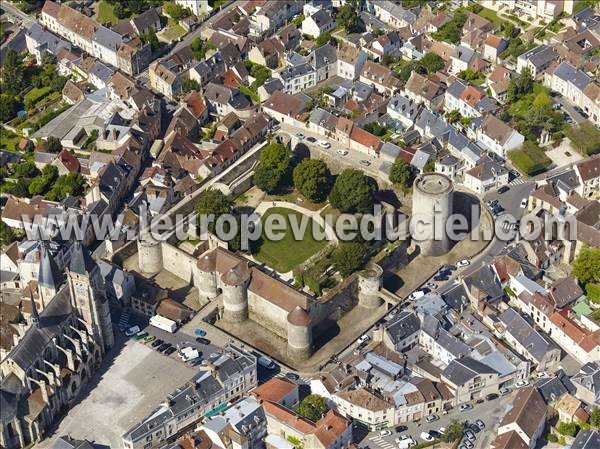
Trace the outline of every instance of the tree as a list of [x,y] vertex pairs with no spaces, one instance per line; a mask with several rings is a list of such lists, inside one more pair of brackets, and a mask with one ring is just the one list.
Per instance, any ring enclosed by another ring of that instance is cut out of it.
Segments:
[[345,169],[337,178],[329,196],[329,200],[333,206],[345,213],[355,213],[353,212],[367,213],[373,210],[374,196],[377,191],[377,185],[360,171],[355,169]]
[[260,164],[256,170],[253,178],[254,184],[267,193],[274,193],[281,184],[288,170],[291,154],[284,144],[273,142],[262,150],[260,157]]
[[23,60],[21,56],[15,52],[12,48],[8,48],[4,58],[2,69],[2,75],[3,89],[4,93],[11,93],[14,95],[18,94],[23,89],[24,77],[24,71]]
[[509,81],[509,85],[508,87],[507,94],[509,102],[514,102],[518,100],[527,94],[533,91],[534,81],[529,69],[525,68],[521,73],[519,77],[515,79],[513,78]]
[[447,22],[439,28],[437,32],[432,33],[431,36],[436,40],[441,41],[445,41],[452,44],[458,44],[462,36],[462,30],[467,18],[463,12],[456,12],[451,20]]
[[595,407],[591,410],[590,415],[589,422],[591,426],[595,427],[600,429],[600,409],[597,407]]
[[459,109],[455,109],[450,111],[445,114],[445,117],[448,123],[452,124],[456,122],[461,118]]
[[47,192],[58,177],[58,168],[52,165],[48,165],[43,168],[41,175],[33,179],[29,185],[28,190],[31,195],[42,195]]
[[398,158],[392,165],[390,171],[389,177],[390,181],[396,184],[399,184],[405,187],[411,187],[414,179],[414,174],[410,166],[404,159]]
[[46,148],[47,152],[54,153],[58,153],[62,150],[62,146],[61,142],[58,138],[53,136],[49,136],[46,141]]
[[457,420],[452,420],[452,422],[447,426],[446,430],[442,436],[442,440],[445,442],[453,442],[459,440],[463,435],[464,427],[463,423],[462,423]]
[[422,66],[426,68],[428,73],[433,73],[438,71],[444,68],[446,63],[443,58],[436,54],[431,52],[427,52],[419,61]]
[[298,414],[314,422],[318,421],[320,419],[326,414],[329,409],[326,399],[319,395],[315,394],[310,394],[303,399],[299,405],[298,410]]
[[589,301],[593,302],[592,303],[600,305],[600,283],[588,283],[586,286],[586,295]]
[[434,172],[435,168],[435,161],[434,159],[430,159],[424,166],[423,168],[423,172],[426,173],[430,173]]
[[573,422],[568,423],[566,422],[561,422],[557,425],[556,429],[560,434],[573,437],[577,434],[578,428],[577,424]]
[[352,33],[357,32],[361,30],[359,22],[359,18],[358,14],[360,7],[358,0],[349,0],[340,8],[336,16],[336,22],[344,28],[348,33]]
[[365,259],[366,249],[366,243],[358,241],[349,241],[347,242],[341,242],[333,253],[332,257],[334,266],[340,273],[344,277],[346,277],[363,267]]
[[61,201],[69,195],[74,196],[81,196],[86,182],[84,177],[79,173],[69,173],[65,175],[59,176],[52,187],[46,195],[46,198],[51,201]]
[[35,165],[33,161],[25,161],[14,164],[13,169],[13,175],[16,179],[29,178],[36,176],[39,172]]
[[[165,2],[163,6],[163,11],[173,19],[173,20],[178,21],[182,19],[191,15],[191,11],[187,8],[184,7],[178,4]],[[142,3],[137,0],[134,2],[127,2],[130,3]],[[143,3],[142,6],[143,8]]]
[[189,78],[184,78],[181,83],[181,89],[184,94],[193,90],[200,91],[200,86],[198,82]]
[[0,221],[0,244],[3,245],[8,245],[14,241],[16,237],[14,232],[12,228],[7,225],[6,223],[1,220]]
[[586,285],[589,283],[600,283],[600,248],[596,247],[585,247],[580,252],[574,262],[572,274],[578,279],[581,284]]
[[154,27],[149,27],[149,28],[146,32],[141,34],[140,37],[142,41],[146,44],[146,43],[150,43],[152,52],[156,51],[160,48],[160,44],[157,36]]
[[303,195],[308,199],[314,202],[320,202],[324,200],[329,192],[330,182],[330,172],[324,161],[319,159],[305,159],[294,168],[293,177],[294,187]]
[[[196,207],[196,211],[200,220],[202,216],[207,216],[214,215],[214,221],[208,225],[208,231],[215,234],[215,227],[216,221],[220,216],[231,213],[232,204],[231,200],[219,190],[215,189],[208,189],[200,194],[198,200]],[[199,220],[198,225],[200,226],[201,222]]]
[[14,96],[10,94],[6,93],[2,93],[0,96],[0,122],[6,122],[14,118],[17,111],[17,103]]
[[316,46],[317,48],[322,46],[330,42],[332,38],[331,34],[329,33],[323,33],[318,36],[316,40]]

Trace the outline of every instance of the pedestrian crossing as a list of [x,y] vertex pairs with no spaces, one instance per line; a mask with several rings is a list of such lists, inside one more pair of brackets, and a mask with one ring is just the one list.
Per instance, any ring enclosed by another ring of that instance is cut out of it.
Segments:
[[391,449],[396,447],[393,443],[386,441],[382,436],[378,435],[376,436],[372,437],[371,436],[370,441],[374,442],[377,446],[382,448],[385,449]]
[[118,324],[119,329],[124,330],[128,328],[129,326],[130,311],[126,311],[121,314]]
[[523,177],[518,177],[509,182],[509,186],[512,186],[524,184],[527,182]]

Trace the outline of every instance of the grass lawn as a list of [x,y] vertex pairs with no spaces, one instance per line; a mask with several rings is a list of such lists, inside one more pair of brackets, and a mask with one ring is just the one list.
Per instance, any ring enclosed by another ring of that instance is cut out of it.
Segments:
[[513,164],[523,173],[527,174],[529,176],[534,176],[546,170],[550,166],[552,162],[538,146],[532,142],[527,141],[521,149],[508,152],[508,157]]
[[170,41],[170,42],[174,41],[178,39],[186,34],[186,30],[180,25],[176,21],[169,19],[167,28],[161,31],[159,34],[161,36],[166,40]]
[[600,131],[593,126],[590,122],[584,122],[583,124],[576,126],[571,126],[565,129],[565,134],[571,141],[573,145],[582,155],[587,156],[598,153],[600,152]]
[[318,226],[313,220],[309,220],[303,240],[295,241],[289,219],[289,216],[295,216],[299,228],[304,214],[285,208],[274,207],[268,210],[261,218],[264,227],[265,220],[272,214],[278,214],[284,216],[286,228],[284,238],[278,241],[269,240],[265,235],[263,229],[263,236],[261,245],[259,251],[253,256],[259,261],[281,273],[289,272],[316,253],[322,249],[328,244],[327,240],[317,241],[313,239],[312,232],[313,226]]
[[2,128],[0,131],[0,149],[5,149],[13,152],[17,151],[17,146],[21,139],[21,137],[13,132]]
[[490,9],[484,7],[481,11],[477,13],[480,16],[485,18],[493,23],[497,26],[500,26],[504,20],[503,20],[498,16],[496,12]]
[[260,104],[260,97],[257,92],[253,90],[247,86],[243,85],[240,85],[239,88],[240,92],[250,98],[251,101],[256,105],[256,104]]
[[114,5],[103,0],[99,2],[98,8],[97,21],[103,24],[109,24],[116,25],[119,21],[118,17],[114,13]]

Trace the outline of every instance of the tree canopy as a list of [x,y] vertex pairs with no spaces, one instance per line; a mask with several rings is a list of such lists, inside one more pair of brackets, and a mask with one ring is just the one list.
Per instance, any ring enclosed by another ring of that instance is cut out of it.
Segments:
[[[201,216],[206,215],[204,216],[214,215],[214,220],[208,225],[208,231],[214,234],[215,232],[215,224],[217,219],[222,215],[230,213],[232,208],[232,201],[220,191],[216,189],[208,189],[200,194],[198,198],[198,202],[196,206],[196,211],[200,220]],[[199,220],[199,227],[201,222]]]
[[324,161],[319,159],[305,159],[294,168],[293,175],[294,187],[303,195],[308,199],[315,202],[319,202],[324,200],[329,192],[330,184],[330,172]]
[[446,430],[442,436],[442,440],[445,442],[453,442],[459,440],[463,435],[464,427],[463,423],[457,420],[453,420],[446,428]]
[[414,179],[414,173],[410,166],[404,159],[398,158],[392,165],[390,171],[389,178],[391,182],[402,185],[404,187],[411,187]]
[[377,190],[377,185],[360,171],[355,169],[345,169],[337,178],[328,199],[334,207],[345,213],[353,213],[357,212],[364,213],[370,213],[373,209],[374,197]]
[[336,22],[340,25],[349,33],[353,33],[361,31],[360,21],[358,13],[360,9],[359,0],[349,0],[344,3],[340,8],[336,16]]
[[315,394],[310,394],[303,399],[300,403],[298,409],[298,414],[314,422],[318,421],[320,419],[326,414],[329,409],[329,407],[325,398],[319,395]]
[[69,195],[74,196],[80,196],[83,192],[86,182],[84,177],[79,173],[70,173],[58,177],[51,188],[46,195],[46,198],[51,201],[61,201]]
[[260,159],[260,163],[256,170],[253,178],[254,184],[267,193],[274,193],[282,183],[289,168],[291,154],[284,144],[272,142],[261,151]]
[[350,241],[348,242],[341,242],[333,253],[333,262],[335,267],[343,277],[346,277],[358,270],[361,269],[365,261],[367,246],[365,242],[359,241]]
[[600,248],[592,247],[583,247],[573,263],[573,269],[572,273],[579,281],[579,282],[585,286],[589,283],[600,283]]
[[443,25],[435,32],[431,35],[433,39],[440,41],[445,41],[452,44],[458,44],[462,36],[463,27],[466,21],[467,17],[463,12],[456,12],[451,20],[447,22]]

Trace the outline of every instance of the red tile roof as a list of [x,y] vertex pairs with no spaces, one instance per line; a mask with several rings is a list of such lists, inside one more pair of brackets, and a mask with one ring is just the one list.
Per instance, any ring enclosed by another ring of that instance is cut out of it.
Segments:
[[350,139],[362,145],[370,148],[375,151],[379,151],[382,144],[379,138],[357,126],[354,126],[350,135]]
[[261,400],[279,403],[293,391],[298,389],[298,385],[283,378],[275,377],[255,388],[251,393]]

